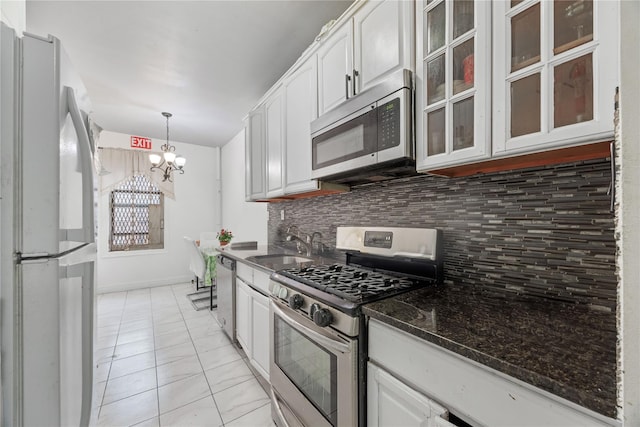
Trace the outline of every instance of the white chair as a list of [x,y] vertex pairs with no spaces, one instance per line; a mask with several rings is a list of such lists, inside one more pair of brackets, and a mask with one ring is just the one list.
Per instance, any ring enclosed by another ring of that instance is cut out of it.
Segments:
[[200,251],[194,240],[190,238],[185,236],[184,238],[187,248],[187,252],[189,255],[189,268],[191,272],[195,275],[196,285],[196,289],[200,289],[198,288],[201,280],[204,286],[204,280],[206,272],[206,263],[202,253]]
[[213,248],[217,246],[218,245],[217,234],[216,232],[201,232],[200,235],[200,248],[202,249],[209,248]]
[[[193,239],[185,236],[184,238],[189,256],[189,269],[195,276],[196,291],[201,289],[200,285],[202,282],[202,287],[205,288],[206,263],[203,255]],[[196,310],[200,308],[196,304],[197,301],[208,298],[207,297],[201,298],[196,297],[201,295],[201,291],[188,295]],[[213,310],[214,289],[213,282],[209,290],[209,308]],[[195,299],[191,297],[195,295]]]

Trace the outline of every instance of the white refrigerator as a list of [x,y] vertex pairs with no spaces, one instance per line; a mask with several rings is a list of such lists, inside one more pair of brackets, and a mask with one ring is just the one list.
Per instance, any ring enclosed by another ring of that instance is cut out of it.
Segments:
[[21,37],[3,23],[1,27],[0,110],[0,273],[2,426],[71,426],[88,425],[90,420],[93,378],[94,288],[96,274],[95,223],[95,176],[93,164],[94,147],[88,132],[88,114],[90,106],[84,87],[57,39],[51,36],[46,38],[25,34]]

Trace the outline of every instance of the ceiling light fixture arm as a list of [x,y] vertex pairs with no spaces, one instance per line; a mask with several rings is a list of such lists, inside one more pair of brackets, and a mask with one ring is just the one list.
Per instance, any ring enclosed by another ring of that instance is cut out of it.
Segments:
[[160,170],[163,174],[163,181],[168,181],[173,182],[171,178],[171,173],[175,171],[179,172],[180,174],[184,174],[183,168],[186,162],[184,157],[175,154],[175,146],[172,146],[169,142],[169,119],[173,114],[166,112],[162,112],[162,114],[166,119],[166,135],[167,133],[166,143],[161,146],[162,154],[150,154],[149,158],[152,164],[151,171]]

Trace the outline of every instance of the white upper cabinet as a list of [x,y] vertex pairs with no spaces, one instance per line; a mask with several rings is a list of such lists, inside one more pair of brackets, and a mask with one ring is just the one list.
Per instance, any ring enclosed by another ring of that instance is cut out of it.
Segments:
[[488,158],[491,153],[490,122],[491,100],[490,93],[491,37],[490,14],[491,2],[480,0],[431,1],[417,1],[416,25],[417,31],[416,53],[416,163],[419,171],[454,165]]
[[285,151],[284,155],[285,171],[285,194],[293,194],[317,189],[317,182],[311,179],[311,148],[310,125],[311,121],[317,118],[317,77],[316,56],[311,56],[284,81],[285,100]]
[[613,100],[618,78],[618,2],[585,0],[563,1],[513,0],[493,2],[494,47],[493,150],[494,155],[530,152],[584,143],[613,139]]
[[359,93],[384,80],[387,76],[400,69],[413,69],[413,47],[414,33],[413,29],[414,1],[385,0],[383,1],[369,1],[354,15],[353,22],[354,57],[354,69],[352,73],[354,92]]
[[350,22],[341,27],[331,35],[331,37],[324,41],[318,50],[317,56],[318,70],[318,93],[319,115],[321,115],[345,101],[348,97],[351,86],[351,79],[353,56],[351,27]]
[[270,198],[284,195],[282,158],[284,139],[284,128],[283,124],[284,116],[284,105],[282,88],[279,88],[266,100],[265,105],[266,127],[266,144],[267,152],[266,156],[267,162],[266,166],[267,174],[267,191],[266,196]]
[[364,3],[355,13],[353,17],[331,33],[329,37],[323,41],[317,53],[318,63],[318,88],[319,116],[350,98],[383,80],[388,75],[399,69],[413,69],[413,20],[414,2],[399,0],[372,1]]
[[247,201],[263,199],[266,195],[265,176],[265,168],[266,164],[265,160],[264,139],[264,106],[260,105],[250,112],[246,120],[245,127],[245,192]]

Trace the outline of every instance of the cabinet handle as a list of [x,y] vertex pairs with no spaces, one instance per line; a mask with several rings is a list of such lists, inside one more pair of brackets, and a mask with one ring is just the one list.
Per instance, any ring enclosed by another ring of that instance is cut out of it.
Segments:
[[345,75],[345,99],[349,99],[349,82],[351,79],[350,75],[346,74]]
[[353,69],[353,86],[352,84],[353,92],[353,96],[357,95],[356,94],[356,79],[359,75],[359,72],[355,69]]

